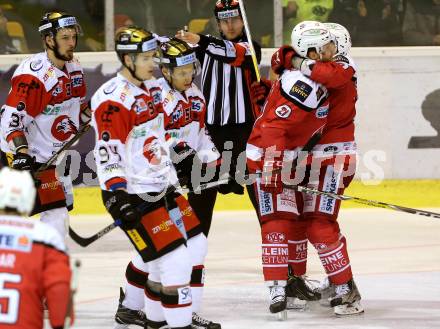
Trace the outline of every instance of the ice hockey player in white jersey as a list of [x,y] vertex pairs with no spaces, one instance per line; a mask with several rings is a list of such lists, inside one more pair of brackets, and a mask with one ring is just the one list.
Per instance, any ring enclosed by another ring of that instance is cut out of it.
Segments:
[[[95,155],[99,180],[106,208],[114,219],[121,221],[121,227],[141,257],[139,267],[148,274],[145,285],[147,318],[144,328],[159,328],[167,324],[171,328],[181,328],[190,329],[192,321],[192,302],[190,284],[192,268],[191,256],[186,245],[186,232],[182,231],[183,224],[188,227],[201,226],[197,218],[190,210],[189,203],[180,195],[171,191],[170,187],[177,184],[177,175],[171,161],[169,147],[174,145],[165,137],[164,124],[165,116],[156,96],[157,84],[153,81],[149,83],[144,81],[152,78],[154,65],[153,58],[157,44],[155,39],[150,32],[138,27],[127,27],[117,31],[115,39],[116,51],[123,67],[119,74],[99,88],[92,98],[92,124],[96,131]],[[183,220],[171,215],[177,213],[185,212]]]
[[46,170],[36,173],[39,167],[43,164],[80,130],[81,125],[87,124],[90,119],[90,111],[85,100],[86,88],[82,68],[73,55],[81,29],[75,17],[62,12],[51,12],[44,15],[40,23],[39,30],[45,46],[45,51],[32,56],[26,59],[18,66],[11,80],[11,89],[2,108],[1,129],[1,141],[2,163],[16,169],[30,171],[35,177],[38,182],[37,200],[32,214],[41,213],[41,220],[56,228],[62,236],[66,235],[68,223],[68,210],[72,205],[66,203],[66,193],[71,195],[71,191],[64,190],[71,186],[70,177],[55,177],[55,166],[51,166]]
[[[190,155],[181,160],[177,153],[174,162],[180,182],[192,189],[197,187],[202,175],[210,175],[211,179],[217,179],[220,160],[220,155],[216,149],[205,127],[206,102],[203,95],[193,82],[198,70],[198,64],[195,52],[186,42],[178,39],[172,39],[160,44],[155,59],[160,67],[163,77],[158,80],[161,86],[163,111],[166,115],[165,128],[167,133],[172,137],[180,141],[179,152]],[[221,325],[205,319],[197,314],[201,305],[205,274],[204,262],[207,251],[207,242],[205,234],[199,231],[187,228],[188,246],[192,259],[193,269],[191,279],[191,287],[193,299],[193,328],[221,329]],[[198,193],[189,193],[188,200],[190,205],[201,222],[205,233],[209,229],[213,209],[206,206],[203,199],[212,197],[212,190],[207,189]]]

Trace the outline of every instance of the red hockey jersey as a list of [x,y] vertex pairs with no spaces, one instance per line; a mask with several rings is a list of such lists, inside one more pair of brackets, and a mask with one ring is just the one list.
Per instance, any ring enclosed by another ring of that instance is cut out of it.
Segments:
[[306,77],[299,71],[286,71],[273,85],[268,97],[264,106],[263,112],[255,123],[253,130],[248,140],[247,150],[246,151],[250,166],[254,163],[258,167],[250,169],[261,169],[261,161],[269,148],[277,149],[275,151],[283,151],[285,156],[289,159],[293,159],[297,157],[297,152],[301,150],[315,133],[323,130],[327,120],[329,106],[327,89],[320,84]]
[[38,329],[43,328],[43,298],[45,298],[49,311],[49,317],[52,327],[63,327],[70,297],[70,285],[71,273],[69,265],[69,261],[63,239],[52,227],[40,222],[13,216],[0,215],[0,329]]

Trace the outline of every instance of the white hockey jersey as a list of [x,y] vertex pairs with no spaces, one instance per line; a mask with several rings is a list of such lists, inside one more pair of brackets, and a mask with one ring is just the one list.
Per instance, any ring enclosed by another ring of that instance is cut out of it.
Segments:
[[44,51],[24,60],[15,71],[11,81],[11,88],[6,100],[5,104],[2,108],[1,123],[1,151],[15,153],[15,148],[11,140],[20,135],[24,135],[28,142],[30,155],[35,156],[37,162],[44,163],[77,133],[80,123],[80,109],[86,107],[85,97],[86,89],[82,68],[77,60],[66,62],[64,70],[60,70],[49,61],[47,55]]
[[171,88],[168,82],[163,78],[158,80],[162,89],[162,103],[164,111],[167,116],[165,127],[166,131],[175,139],[184,141],[192,148],[196,151],[198,156],[202,163],[207,163],[218,160],[220,155],[212,141],[205,126],[206,106],[205,100],[203,95],[193,82],[191,87],[183,93],[177,91]]
[[114,190],[121,187],[126,188],[129,194],[136,194],[150,192],[160,192],[169,186],[177,184],[177,176],[169,155],[169,144],[166,140],[164,126],[165,116],[161,104],[161,89],[157,81],[152,80],[144,82],[142,88],[138,87],[127,80],[120,74],[101,86],[91,98],[92,118],[92,125],[95,129],[96,135],[96,143],[94,151],[100,185],[103,190]]

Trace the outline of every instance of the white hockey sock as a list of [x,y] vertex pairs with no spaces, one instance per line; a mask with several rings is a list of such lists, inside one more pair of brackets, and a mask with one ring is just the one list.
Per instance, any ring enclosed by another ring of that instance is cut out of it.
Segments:
[[148,272],[147,264],[143,262],[142,258],[137,254],[128,265],[126,269],[126,273],[125,298],[122,304],[126,307],[133,310],[140,310],[144,308],[144,291],[145,287],[148,277]]

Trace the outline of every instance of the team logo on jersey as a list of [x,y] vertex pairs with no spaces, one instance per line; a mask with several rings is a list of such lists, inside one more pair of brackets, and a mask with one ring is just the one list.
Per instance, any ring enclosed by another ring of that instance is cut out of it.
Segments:
[[156,165],[160,164],[162,156],[166,154],[165,150],[160,146],[159,142],[156,137],[152,136],[145,140],[143,150],[143,154],[145,157],[151,164]]
[[78,132],[78,130],[73,121],[66,115],[61,115],[54,120],[51,130],[52,135],[58,140],[61,141],[65,141]]
[[52,95],[55,97],[62,93],[63,91],[63,82],[61,79],[58,84],[57,84],[55,88],[52,92]]
[[201,99],[199,98],[192,98],[191,110],[193,111],[200,112],[202,110],[203,104]]
[[284,119],[289,117],[292,111],[292,109],[287,105],[282,105],[275,109],[275,114],[279,117]]
[[327,117],[329,111],[329,107],[327,106],[322,106],[324,107],[319,107],[316,111],[316,117],[320,119],[323,118]]
[[297,80],[289,92],[289,94],[302,102],[303,102],[308,98],[311,93],[313,89],[313,87],[309,85],[305,82],[300,80]]

